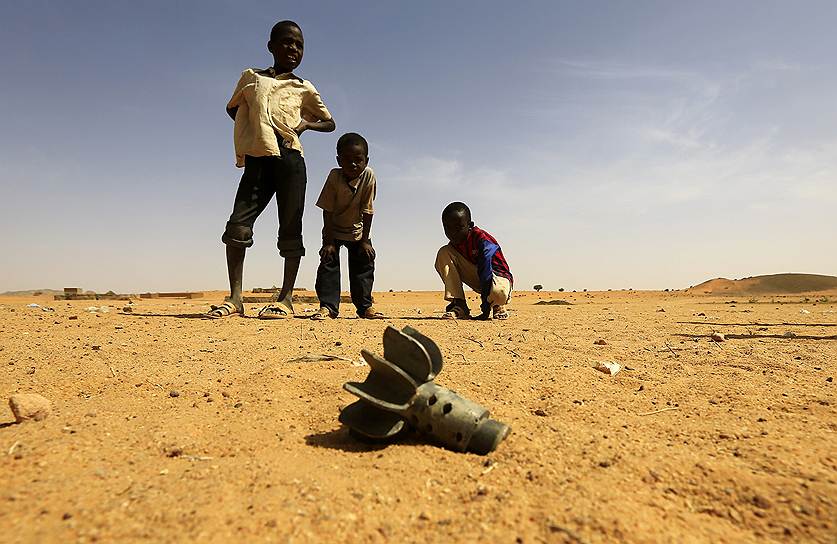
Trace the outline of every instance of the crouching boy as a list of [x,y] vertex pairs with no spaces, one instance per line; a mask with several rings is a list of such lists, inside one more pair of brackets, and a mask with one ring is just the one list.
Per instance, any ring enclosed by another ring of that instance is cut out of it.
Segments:
[[446,319],[467,319],[471,315],[464,295],[463,282],[481,295],[481,314],[475,319],[508,319],[508,313],[505,307],[510,298],[513,281],[512,275],[498,243],[494,237],[474,225],[469,207],[461,202],[453,202],[446,207],[442,214],[442,221],[445,234],[450,243],[440,248],[437,254],[435,266],[445,286],[445,298],[449,303],[442,317]]

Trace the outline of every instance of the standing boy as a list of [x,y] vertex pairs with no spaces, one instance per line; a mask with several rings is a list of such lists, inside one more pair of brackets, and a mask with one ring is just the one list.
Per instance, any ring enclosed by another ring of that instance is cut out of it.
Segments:
[[374,267],[375,251],[371,244],[370,233],[374,210],[372,205],[376,195],[376,179],[373,171],[368,166],[368,143],[360,134],[348,133],[340,137],[337,143],[337,162],[340,168],[331,169],[316,205],[323,210],[323,244],[320,253],[321,261],[318,269],[315,288],[320,302],[320,308],[311,318],[317,320],[337,317],[339,312],[340,290],[340,270],[339,247],[347,247],[351,298],[359,317],[370,319],[384,318],[383,314],[373,309],[371,296],[374,277]]
[[494,237],[474,225],[469,207],[461,202],[453,202],[446,207],[441,215],[445,235],[451,242],[438,250],[435,266],[445,286],[445,300],[450,302],[442,317],[448,319],[464,319],[470,316],[463,288],[463,282],[481,295],[481,314],[477,319],[500,319],[508,319],[508,314],[505,307],[509,300],[512,288],[513,278],[499,245]]
[[302,240],[302,220],[307,179],[300,136],[305,130],[332,132],[336,125],[314,86],[293,73],[303,58],[304,40],[300,27],[293,21],[280,21],[273,26],[267,46],[273,57],[273,66],[264,70],[248,69],[244,71],[227,106],[227,113],[235,120],[234,137],[237,166],[244,168],[231,215],[222,238],[225,245],[231,296],[221,306],[213,306],[206,316],[212,319],[245,314],[241,294],[245,249],[253,245],[253,226],[256,219],[275,195],[278,208],[279,226],[277,247],[285,262],[282,288],[272,305],[265,306],[259,313],[260,318],[283,318],[293,314],[292,294],[301,258],[305,252]]

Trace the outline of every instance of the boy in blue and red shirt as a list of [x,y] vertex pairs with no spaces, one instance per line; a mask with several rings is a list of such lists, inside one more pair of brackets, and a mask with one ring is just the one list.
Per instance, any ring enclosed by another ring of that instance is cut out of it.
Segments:
[[445,235],[451,242],[438,250],[435,266],[445,286],[445,300],[450,302],[442,317],[446,319],[466,319],[471,316],[464,294],[463,283],[468,285],[475,291],[481,294],[481,314],[474,319],[508,319],[508,313],[504,307],[509,302],[513,281],[513,277],[500,247],[495,238],[473,224],[469,207],[461,202],[453,202],[446,207],[441,215]]

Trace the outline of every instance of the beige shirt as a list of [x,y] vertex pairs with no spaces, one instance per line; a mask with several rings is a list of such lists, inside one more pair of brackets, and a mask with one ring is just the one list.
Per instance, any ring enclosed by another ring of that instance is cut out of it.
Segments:
[[356,241],[362,239],[363,229],[362,215],[374,213],[373,204],[376,194],[376,179],[373,171],[369,166],[358,177],[352,180],[347,180],[340,168],[331,169],[316,204],[319,208],[332,213],[332,233],[335,239],[339,240]]
[[244,70],[226,109],[238,108],[235,118],[234,139],[237,167],[244,167],[244,156],[281,156],[280,147],[288,147],[302,152],[303,148],[295,129],[303,118],[310,121],[331,119],[331,114],[322,101],[318,91],[309,81],[299,78],[291,73],[277,74],[272,67],[265,70]]

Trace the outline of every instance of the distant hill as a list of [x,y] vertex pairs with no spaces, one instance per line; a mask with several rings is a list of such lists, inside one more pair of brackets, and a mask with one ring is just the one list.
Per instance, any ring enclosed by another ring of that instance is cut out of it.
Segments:
[[750,277],[737,280],[731,280],[724,278],[712,279],[690,288],[686,291],[695,294],[726,295],[768,295],[797,294],[837,290],[837,277],[833,276],[812,274],[785,273]]
[[1,293],[0,292],[0,296],[32,296],[36,294],[50,295],[61,294],[63,293],[63,290],[46,289],[32,289],[34,290],[13,291],[9,291]]

